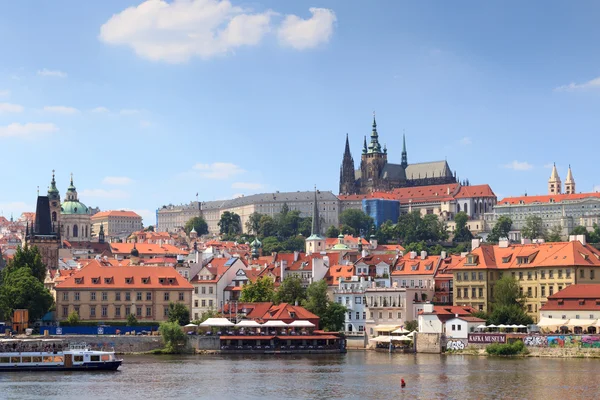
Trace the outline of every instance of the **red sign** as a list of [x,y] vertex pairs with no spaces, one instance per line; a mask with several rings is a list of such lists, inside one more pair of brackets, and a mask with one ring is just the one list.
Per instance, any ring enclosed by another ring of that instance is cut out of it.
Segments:
[[481,344],[502,343],[506,343],[506,334],[486,333],[469,333],[468,338],[469,343],[477,344],[477,343]]

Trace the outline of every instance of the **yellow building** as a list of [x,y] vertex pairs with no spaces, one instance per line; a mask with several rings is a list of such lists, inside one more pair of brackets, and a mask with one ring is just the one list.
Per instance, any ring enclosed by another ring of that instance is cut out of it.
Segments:
[[191,311],[193,286],[172,267],[154,267],[129,266],[113,267],[110,263],[94,260],[83,268],[56,285],[56,299],[57,319],[64,320],[73,310],[78,313],[81,320],[98,321],[125,321],[130,314],[134,314],[139,321],[163,321],[168,319],[168,309],[171,302],[184,304]]
[[600,283],[600,251],[586,244],[584,236],[576,236],[569,242],[530,244],[510,244],[504,241],[497,245],[482,245],[475,248],[453,269],[454,305],[471,306],[479,310],[490,311],[494,296],[494,283],[507,273],[518,281],[520,289],[526,300],[525,305],[527,313],[537,322],[538,312],[549,296],[572,284],[581,283]]

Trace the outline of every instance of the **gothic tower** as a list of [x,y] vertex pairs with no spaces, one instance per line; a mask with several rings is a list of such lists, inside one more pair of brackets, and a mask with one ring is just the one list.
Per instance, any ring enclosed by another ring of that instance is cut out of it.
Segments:
[[568,173],[566,178],[565,185],[565,193],[568,194],[574,194],[576,189],[575,181],[573,177],[572,172],[570,165],[569,166]]
[[366,193],[381,190],[385,190],[389,189],[384,179],[382,179],[382,173],[383,169],[387,163],[387,152],[382,150],[378,137],[377,126],[374,113],[373,122],[370,142],[367,149],[363,149],[363,153],[361,157],[361,192]]
[[347,195],[356,193],[355,179],[354,162],[352,155],[351,155],[349,143],[348,135],[347,133],[346,140],[345,149],[342,164],[340,170],[340,181],[339,194]]
[[407,154],[405,136],[403,132],[403,148],[402,153],[401,166],[405,169],[406,169],[408,165],[407,158]]
[[52,221],[52,215],[50,211],[51,203],[48,196],[38,196],[37,201],[35,220],[31,227],[27,226],[26,232],[25,241],[29,246],[37,246],[41,254],[42,262],[48,269],[58,269],[59,249],[61,240],[57,227]]
[[559,176],[557,170],[556,166],[554,163],[552,171],[551,176],[548,182],[548,194],[551,195],[561,194],[562,192],[562,184]]
[[308,254],[316,253],[320,252],[325,251],[325,238],[321,235],[321,231],[317,190],[315,185],[312,221],[311,235],[305,240],[306,252]]
[[48,198],[50,202],[50,212],[52,224],[53,224],[58,228],[60,224],[61,204],[60,195],[56,185],[55,176],[55,172],[53,169],[52,173],[52,177],[51,184],[48,190]]

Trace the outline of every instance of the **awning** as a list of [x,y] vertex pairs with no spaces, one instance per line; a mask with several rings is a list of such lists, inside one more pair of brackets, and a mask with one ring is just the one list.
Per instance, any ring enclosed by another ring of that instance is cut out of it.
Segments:
[[315,325],[309,321],[303,320],[296,320],[289,324],[290,327],[315,327]]
[[276,336],[259,336],[255,335],[253,336],[220,336],[220,340],[270,340],[274,338]]
[[234,326],[239,327],[246,327],[257,328],[261,327],[261,324],[253,320],[243,320],[241,321]]
[[300,340],[304,339],[309,340],[333,340],[340,339],[339,337],[332,335],[314,335],[294,336],[278,335],[277,338],[281,340]]
[[402,336],[396,337],[392,337],[392,340],[403,341],[411,341],[412,339],[413,338],[403,335]]
[[275,328],[279,327],[280,328],[284,327],[288,327],[288,324],[280,320],[270,320],[261,325],[261,327],[271,327]]
[[413,331],[408,334],[406,336],[410,338],[414,337],[414,336],[416,332],[417,331]]
[[235,325],[227,319],[225,318],[208,318],[208,319],[200,324],[200,326],[207,327],[231,327]]
[[398,334],[402,335],[411,332],[407,330],[403,329],[405,328],[400,328],[398,329],[397,329],[393,331],[392,330],[392,334]]
[[399,325],[376,325],[373,329],[375,330],[373,331],[386,332],[391,332],[399,328],[401,326]]
[[391,337],[389,336],[378,336],[378,337],[370,339],[368,340],[371,341],[372,341],[380,343],[388,343],[391,341]]
[[496,328],[497,326],[493,324],[489,324],[491,325],[487,325],[487,328]]
[[580,327],[585,328],[590,326],[594,326],[598,320],[594,319],[569,319],[567,323],[566,322],[566,326],[571,327]]
[[543,316],[537,324],[538,327],[542,327],[553,328],[555,329],[561,326],[565,326],[568,321],[569,320],[557,319],[544,317]]

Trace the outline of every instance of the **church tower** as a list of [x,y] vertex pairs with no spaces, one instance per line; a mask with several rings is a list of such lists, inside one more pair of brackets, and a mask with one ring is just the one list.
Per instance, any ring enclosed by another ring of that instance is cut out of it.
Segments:
[[55,172],[53,169],[52,173],[52,177],[51,184],[48,190],[48,197],[50,204],[50,208],[51,222],[58,228],[60,224],[61,204],[60,195],[56,185],[55,176]]
[[363,153],[361,157],[361,193],[367,193],[379,190],[387,190],[389,185],[387,185],[385,180],[381,179],[383,169],[387,163],[387,152],[382,150],[378,137],[377,126],[374,113],[373,118],[373,122],[370,142],[367,149],[363,149]]
[[407,156],[406,143],[405,139],[405,135],[403,133],[403,148],[401,156],[402,156],[401,162],[401,166],[406,170],[406,169],[408,165]]
[[566,178],[565,185],[565,193],[568,194],[574,194],[576,189],[575,181],[573,177],[572,172],[570,165],[569,166],[568,173]]
[[356,193],[355,182],[355,178],[354,161],[350,151],[349,139],[347,133],[346,140],[345,149],[342,164],[340,170],[340,181],[339,194],[347,195]]
[[551,195],[561,194],[562,192],[562,184],[559,176],[557,170],[556,166],[554,163],[552,171],[551,176],[548,182],[548,194]]
[[311,234],[305,241],[306,249],[307,254],[317,253],[325,251],[325,238],[321,234],[320,221],[318,200],[317,195],[317,190],[315,186],[313,209],[312,223]]

